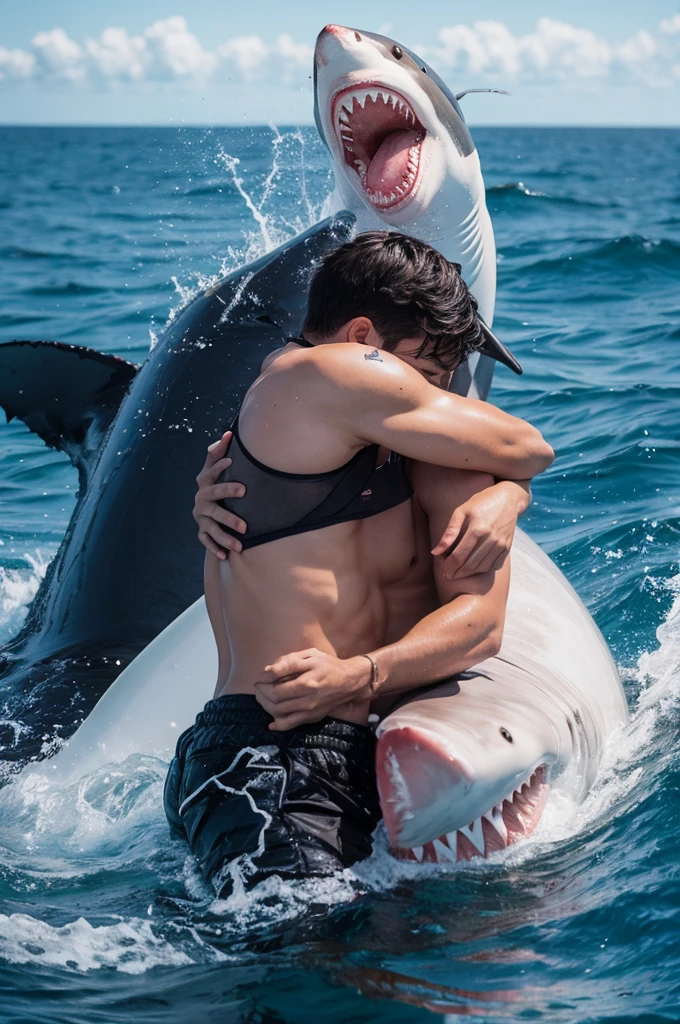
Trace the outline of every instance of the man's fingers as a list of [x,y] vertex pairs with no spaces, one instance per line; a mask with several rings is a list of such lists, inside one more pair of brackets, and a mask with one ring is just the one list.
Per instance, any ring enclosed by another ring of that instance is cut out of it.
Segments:
[[223,457],[229,446],[233,435],[231,431],[226,431],[220,438],[208,446],[208,457],[214,460],[223,458]]
[[302,712],[277,718],[268,726],[271,731],[286,731],[301,725],[316,722],[325,717],[325,712],[311,712]]
[[442,555],[458,540],[465,521],[465,513],[455,512],[453,516],[445,530],[439,542],[431,552],[432,556]]
[[204,476],[205,482],[215,482],[223,472],[231,467],[232,463],[232,459],[228,457],[225,457],[218,460],[204,471]]
[[493,565],[498,554],[498,544],[493,540],[490,539],[483,542],[475,549],[472,552],[468,558],[456,573],[456,578],[461,579],[489,571]]
[[209,519],[235,530],[236,532],[245,533],[247,528],[245,521],[228,510],[223,508],[213,501],[202,503],[197,506],[197,514],[200,521],[204,518]]
[[207,501],[215,502],[230,498],[240,498],[244,496],[246,492],[245,486],[237,481],[230,481],[207,486],[201,489],[201,498]]
[[274,717],[278,718],[285,717],[291,714],[314,714],[317,710],[316,704],[310,703],[308,699],[303,698],[299,698],[288,700],[282,702],[274,700],[266,695],[262,694],[261,698],[258,698],[259,702]]
[[204,531],[199,531],[199,540],[207,550],[209,552],[221,560],[225,560],[227,555],[223,548],[216,544],[209,535]]
[[467,561],[478,542],[476,535],[469,528],[454,549],[445,559],[443,566],[443,573],[445,577],[452,578]]
[[309,669],[309,655],[305,652],[294,652],[278,659],[271,665],[265,666],[265,672],[270,673],[274,679],[292,675],[297,675]]
[[197,474],[196,481],[201,491],[214,484],[222,473],[232,465],[232,460],[229,458],[222,458],[214,463],[206,462],[198,475]]
[[260,687],[278,703],[296,699],[304,699],[308,702],[315,699],[318,683],[317,675],[312,671],[294,673],[286,676],[279,676],[270,680],[266,680],[262,677],[254,683],[255,687]]
[[242,549],[242,544],[238,539],[225,532],[213,519],[207,519],[201,524],[203,528],[201,532],[207,533],[215,543],[219,544],[222,548],[236,553],[240,553]]

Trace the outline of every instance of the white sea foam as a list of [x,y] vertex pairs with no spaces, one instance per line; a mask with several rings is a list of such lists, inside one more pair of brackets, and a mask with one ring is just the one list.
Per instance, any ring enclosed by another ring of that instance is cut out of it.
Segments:
[[35,596],[54,552],[45,555],[39,548],[33,555],[25,554],[26,566],[18,569],[0,568],[0,642],[4,642],[18,631],[25,617],[28,607]]
[[185,966],[195,962],[188,954],[157,934],[148,920],[133,918],[108,925],[92,926],[83,916],[58,928],[25,914],[7,915],[0,915],[0,958],[15,964],[30,963],[43,966],[57,966],[83,971],[99,968],[115,968],[123,973],[138,974],[157,966]]

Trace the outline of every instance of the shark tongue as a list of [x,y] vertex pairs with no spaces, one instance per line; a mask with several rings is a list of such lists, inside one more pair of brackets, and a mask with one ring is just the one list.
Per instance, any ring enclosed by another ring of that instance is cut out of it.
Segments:
[[403,188],[409,176],[409,163],[410,149],[419,142],[420,136],[415,130],[398,130],[388,135],[383,141],[371,161],[366,174],[365,184],[370,191],[375,193],[379,192],[388,197],[398,187]]

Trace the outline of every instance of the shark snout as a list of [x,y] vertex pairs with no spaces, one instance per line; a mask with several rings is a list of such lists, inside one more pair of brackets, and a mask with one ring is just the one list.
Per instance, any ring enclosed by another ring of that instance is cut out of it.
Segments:
[[474,770],[465,760],[447,751],[438,736],[422,728],[404,726],[390,731],[380,738],[377,756],[378,785],[386,829],[393,845],[408,845],[414,825],[421,830],[423,818],[435,813],[438,806],[443,802],[447,805],[463,803],[475,780]]
[[378,787],[385,825],[393,852],[400,856],[409,856],[409,851],[425,849],[425,859],[465,859],[478,855],[486,856],[530,833],[538,822],[548,790],[547,769],[554,759],[543,741],[532,741],[513,726],[515,738],[507,728],[476,731],[472,725],[460,732],[450,723],[445,732],[427,723],[399,723],[397,711],[392,724],[379,733],[376,762]]
[[315,61],[317,65],[325,66],[330,62],[344,55],[363,40],[361,35],[357,30],[334,24],[329,24],[322,29],[317,38],[315,53]]

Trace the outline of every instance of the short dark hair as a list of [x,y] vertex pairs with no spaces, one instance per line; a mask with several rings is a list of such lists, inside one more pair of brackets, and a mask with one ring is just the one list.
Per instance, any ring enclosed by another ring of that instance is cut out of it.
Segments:
[[383,341],[386,350],[391,351],[405,338],[425,335],[419,355],[426,353],[446,369],[452,369],[471,352],[479,349],[484,341],[477,311],[477,303],[462,278],[460,265],[449,261],[427,243],[397,232],[373,231],[363,233],[327,255],[312,277],[303,332],[321,338],[331,337],[346,323],[359,316],[368,316]]

